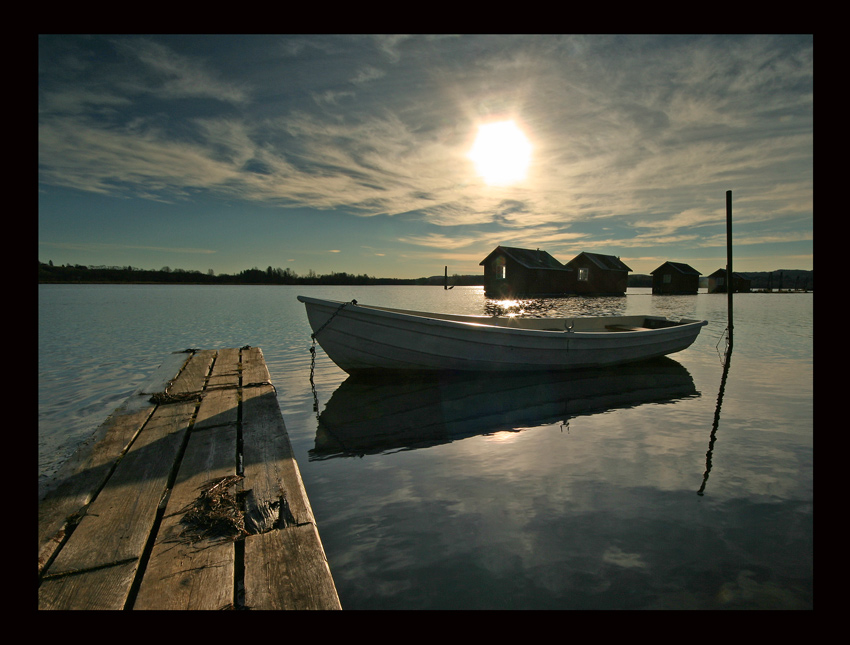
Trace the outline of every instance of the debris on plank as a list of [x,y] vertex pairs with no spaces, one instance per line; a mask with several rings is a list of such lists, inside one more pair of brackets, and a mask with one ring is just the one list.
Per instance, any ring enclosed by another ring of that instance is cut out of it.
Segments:
[[236,495],[230,493],[230,489],[244,479],[236,474],[208,481],[199,488],[200,493],[194,501],[175,514],[185,513],[180,523],[185,526],[180,535],[181,539],[193,544],[205,540],[236,540],[249,534],[245,527],[244,514],[240,507],[240,501]]

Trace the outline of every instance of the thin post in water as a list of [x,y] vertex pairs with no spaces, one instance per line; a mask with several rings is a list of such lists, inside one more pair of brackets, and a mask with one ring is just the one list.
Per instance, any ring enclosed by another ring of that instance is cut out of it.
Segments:
[[728,346],[730,350],[733,342],[733,290],[734,292],[733,281],[732,238],[732,190],[726,191],[726,221],[727,243],[727,293],[728,325]]

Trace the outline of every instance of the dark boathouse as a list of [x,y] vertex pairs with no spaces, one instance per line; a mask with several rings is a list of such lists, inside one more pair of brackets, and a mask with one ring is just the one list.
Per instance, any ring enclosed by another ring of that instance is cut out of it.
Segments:
[[625,295],[627,288],[628,273],[632,270],[615,256],[592,253],[582,252],[564,266],[574,270],[572,287],[571,292],[578,295],[604,295],[608,296]]
[[571,293],[571,275],[575,272],[566,267],[545,251],[502,246],[500,245],[479,263],[484,269],[484,278],[485,296],[493,298],[510,298],[530,296],[557,296]]
[[[727,273],[726,269],[719,269],[708,276],[708,293],[727,293]],[[733,292],[751,292],[751,280],[738,273],[732,272]]]
[[699,287],[700,272],[688,265],[683,263],[667,261],[652,272],[652,294],[686,295],[697,295]]

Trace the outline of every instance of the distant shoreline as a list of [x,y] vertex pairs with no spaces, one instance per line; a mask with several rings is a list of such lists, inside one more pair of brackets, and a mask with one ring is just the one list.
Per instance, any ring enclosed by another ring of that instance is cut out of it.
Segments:
[[[394,278],[378,278],[364,274],[359,275],[342,272],[320,275],[312,271],[305,275],[299,275],[291,270],[269,267],[265,270],[254,268],[234,274],[218,274],[178,269],[145,270],[132,267],[116,267],[73,265],[56,266],[38,261],[38,284],[170,284],[193,285],[252,285],[351,286],[388,285],[411,286],[415,285],[432,286],[446,286],[446,276],[440,275],[412,279]],[[813,270],[783,270],[767,272],[736,272],[750,280],[752,292],[799,292],[813,291]],[[448,275],[448,286],[484,286],[484,275]],[[627,286],[633,288],[652,287],[652,275],[633,274],[628,276]],[[707,286],[707,276],[701,280],[700,288]]]

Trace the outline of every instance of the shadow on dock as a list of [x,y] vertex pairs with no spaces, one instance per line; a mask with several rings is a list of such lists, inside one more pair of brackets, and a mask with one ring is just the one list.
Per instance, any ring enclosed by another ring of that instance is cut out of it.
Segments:
[[[340,605],[314,519],[260,348],[247,348],[197,351],[169,357],[157,373],[105,422],[88,442],[64,465],[39,501],[39,609],[340,609]],[[237,534],[186,540],[185,515],[215,480],[233,485],[244,529]]]

